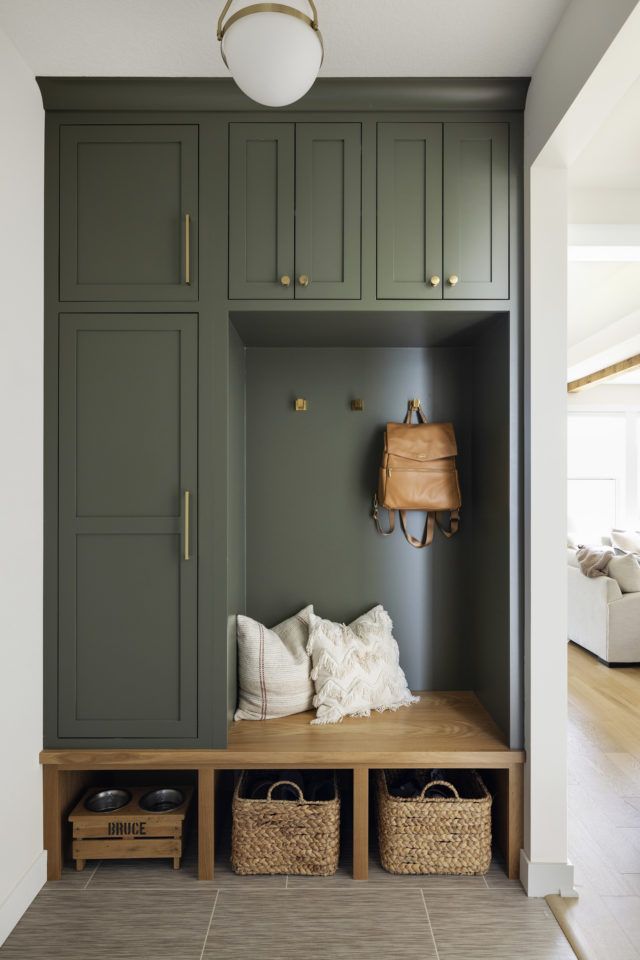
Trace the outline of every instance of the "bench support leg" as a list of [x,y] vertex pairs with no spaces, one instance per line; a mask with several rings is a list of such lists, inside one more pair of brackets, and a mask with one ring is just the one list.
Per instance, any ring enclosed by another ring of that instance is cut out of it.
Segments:
[[215,776],[213,768],[207,767],[198,769],[198,880],[213,880],[214,874],[214,847],[215,825],[214,819],[215,809]]
[[523,807],[524,803],[523,790],[524,786],[523,777],[523,766],[519,764],[506,769],[496,771],[496,794],[498,843],[505,860],[507,874],[510,879],[515,880],[519,879],[520,859],[520,851],[523,845],[524,818]]
[[369,840],[369,770],[365,767],[358,767],[353,769],[353,877],[357,880],[368,880]]
[[51,881],[60,880],[63,866],[63,838],[62,825],[63,805],[61,785],[62,772],[55,765],[44,765],[43,770],[44,841],[44,846],[47,852],[47,879]]

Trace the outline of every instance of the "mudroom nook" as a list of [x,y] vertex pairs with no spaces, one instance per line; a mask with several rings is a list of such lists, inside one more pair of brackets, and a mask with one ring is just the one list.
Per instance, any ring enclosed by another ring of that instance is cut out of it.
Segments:
[[[260,112],[223,81],[109,81],[45,79],[40,83],[47,111],[47,513],[45,821],[50,879],[60,877],[69,829],[66,818],[84,788],[126,785],[143,770],[151,783],[194,782],[197,802],[198,877],[213,878],[216,803],[229,804],[225,770],[352,770],[342,815],[352,818],[353,876],[366,879],[369,854],[370,771],[388,768],[483,769],[493,795],[494,837],[510,877],[516,877],[522,836],[523,740],[520,537],[521,481],[521,112],[526,85],[523,81],[468,81],[468,104],[457,81],[396,81],[383,92],[360,81],[316,85],[302,111]],[[232,719],[238,697],[236,615],[275,624],[305,604],[342,624],[379,602],[388,611],[407,684],[422,700],[392,712],[314,728],[307,713],[256,722]],[[404,418],[408,403],[418,397],[427,420],[453,423],[462,503],[458,535],[415,551],[400,534],[381,538],[371,518],[384,425]]]

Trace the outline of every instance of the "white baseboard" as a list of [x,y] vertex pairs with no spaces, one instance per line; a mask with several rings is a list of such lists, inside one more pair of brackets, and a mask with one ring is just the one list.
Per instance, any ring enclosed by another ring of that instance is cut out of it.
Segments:
[[2,945],[45,883],[47,878],[47,856],[46,851],[42,851],[27,871],[18,882],[12,891],[0,905],[0,946]]
[[526,892],[529,897],[544,897],[551,894],[555,894],[565,897],[577,897],[578,895],[574,887],[574,867],[570,862],[560,863],[531,862],[523,849],[520,854],[520,880]]

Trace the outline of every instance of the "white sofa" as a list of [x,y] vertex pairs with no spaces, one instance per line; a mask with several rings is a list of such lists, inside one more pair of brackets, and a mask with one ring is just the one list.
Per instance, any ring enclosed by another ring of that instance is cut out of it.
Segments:
[[640,593],[623,593],[615,580],[608,577],[589,578],[582,574],[575,559],[575,551],[569,550],[568,577],[568,638],[594,654],[607,664],[640,663]]

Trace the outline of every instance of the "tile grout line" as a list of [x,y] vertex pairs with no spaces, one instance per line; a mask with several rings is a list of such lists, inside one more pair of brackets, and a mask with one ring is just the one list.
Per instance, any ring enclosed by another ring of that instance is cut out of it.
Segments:
[[217,904],[218,898],[219,898],[220,890],[218,889],[215,897],[206,933],[204,940],[202,949],[199,960],[203,960],[204,955],[209,934],[211,929],[213,918]]
[[93,879],[102,862],[103,861],[98,861],[96,866],[82,889],[86,891]]
[[436,941],[425,898],[424,894],[424,890],[421,888],[420,890],[422,898],[425,911],[427,918],[432,939],[436,955],[436,960],[440,960],[439,953]]

